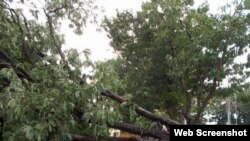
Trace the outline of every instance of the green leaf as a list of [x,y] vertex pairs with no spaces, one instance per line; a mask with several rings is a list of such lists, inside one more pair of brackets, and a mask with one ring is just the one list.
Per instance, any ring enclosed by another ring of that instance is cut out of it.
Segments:
[[250,9],[250,0],[244,0],[244,8],[246,9]]
[[16,106],[16,101],[13,97],[8,103],[7,106],[11,108],[17,107]]
[[158,127],[157,122],[152,122],[150,125],[149,130],[153,130]]
[[26,138],[30,139],[28,140],[33,140],[34,139],[34,135],[33,128],[31,126],[27,125],[26,124],[23,128],[23,130],[25,133]]

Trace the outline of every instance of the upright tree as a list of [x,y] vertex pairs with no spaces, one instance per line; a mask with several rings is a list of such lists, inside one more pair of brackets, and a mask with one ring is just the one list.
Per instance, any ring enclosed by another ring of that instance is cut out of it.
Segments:
[[223,7],[221,13],[214,15],[209,12],[209,5],[205,3],[197,8],[193,7],[194,0],[154,0],[143,4],[142,11],[136,13],[128,12],[118,12],[116,17],[111,19],[104,20],[104,27],[108,33],[112,41],[111,45],[123,61],[120,65],[119,74],[120,79],[126,80],[126,93],[133,93],[133,98],[136,102],[149,107],[150,110],[159,109],[165,112],[170,116],[178,118],[180,114],[184,117],[188,124],[197,124],[202,123],[202,118],[207,105],[212,101],[214,97],[227,92],[229,88],[222,87],[223,81],[226,77],[230,76],[231,88],[242,88],[244,80],[248,77],[246,72],[249,65],[243,63],[235,62],[234,59],[246,53],[249,46],[249,14],[244,12],[244,8],[248,8],[245,1],[245,6],[243,2],[236,1],[228,7]]

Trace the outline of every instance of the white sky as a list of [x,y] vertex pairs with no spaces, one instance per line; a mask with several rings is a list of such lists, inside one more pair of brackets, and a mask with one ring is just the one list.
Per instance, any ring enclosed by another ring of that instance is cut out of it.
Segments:
[[[110,59],[114,57],[114,54],[112,49],[109,44],[110,40],[107,36],[107,33],[103,32],[105,31],[99,32],[95,30],[99,27],[98,25],[89,23],[85,28],[82,36],[78,36],[68,29],[67,25],[64,26],[60,32],[65,33],[65,47],[71,47],[79,49],[81,51],[87,48],[91,49],[91,54],[90,58],[94,61],[97,61]],[[97,0],[96,3],[99,7],[103,7],[104,11],[103,13],[99,13],[98,17],[99,22],[105,16],[112,17],[116,15],[116,10],[118,9],[119,11],[126,10],[130,10],[137,11],[141,9],[141,4],[146,1],[148,0]]]
[[[66,43],[65,47],[71,47],[79,49],[81,51],[87,48],[91,49],[91,54],[90,58],[94,61],[97,61],[110,59],[114,57],[113,51],[109,44],[110,40],[106,35],[108,34],[103,31],[104,32],[97,32],[96,29],[98,26],[94,24],[87,24],[86,28],[85,28],[82,36],[78,36],[69,30],[68,29],[66,25],[62,28],[62,33],[66,34],[65,35],[65,39]],[[136,11],[141,10],[141,6],[142,2],[150,1],[148,0],[97,0],[96,4],[101,7],[105,10],[104,12],[99,14],[99,19],[102,19],[105,15],[109,17],[116,16],[116,12],[117,8],[119,11],[125,10],[129,10]],[[210,6],[210,10],[212,13],[216,13],[220,5],[221,7],[232,0],[208,0]],[[195,4],[196,6],[201,4],[207,0],[196,0]]]

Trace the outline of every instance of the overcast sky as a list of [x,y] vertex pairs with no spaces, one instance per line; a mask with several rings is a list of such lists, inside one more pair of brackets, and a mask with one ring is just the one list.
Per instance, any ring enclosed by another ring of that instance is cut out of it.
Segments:
[[[91,56],[90,56],[93,61],[104,60],[110,59],[114,57],[112,48],[111,48],[109,44],[110,40],[106,35],[108,34],[104,32],[97,32],[96,29],[98,26],[94,24],[88,24],[84,30],[84,34],[82,36],[78,36],[76,35],[68,29],[66,23],[65,25],[62,29],[62,33],[66,34],[65,35],[66,43],[65,47],[70,47],[79,49],[80,51],[85,49],[88,48],[91,50]],[[99,14],[99,19],[102,19],[106,14],[106,16],[111,17],[116,15],[116,11],[117,9],[120,11],[125,10],[129,10],[136,11],[141,10],[141,6],[142,2],[145,2],[149,0],[97,0],[96,4],[100,7],[102,7],[105,11]],[[213,13],[219,12],[218,11],[219,6],[225,5],[227,3],[231,1],[232,0],[208,0],[208,2],[210,6],[210,11]],[[196,0],[195,4],[196,6],[201,4],[206,1],[204,0]]]

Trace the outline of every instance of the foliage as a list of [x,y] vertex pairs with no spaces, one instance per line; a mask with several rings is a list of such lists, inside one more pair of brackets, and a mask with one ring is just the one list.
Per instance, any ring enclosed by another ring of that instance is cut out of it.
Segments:
[[[231,88],[242,88],[243,83],[248,76],[246,72],[247,64],[235,62],[234,59],[246,53],[249,46],[249,29],[248,14],[241,9],[242,4],[236,1],[228,7],[223,7],[221,13],[216,15],[210,14],[207,2],[197,8],[192,7],[194,1],[176,0],[153,0],[150,2],[144,3],[141,11],[134,14],[127,11],[117,13],[116,17],[110,19],[106,18],[103,25],[112,41],[111,45],[120,56],[121,61],[118,72],[120,80],[125,80],[126,88],[125,92],[133,95],[133,100],[149,109],[159,109],[165,112],[172,117],[178,118],[181,122],[180,114],[186,119],[188,123],[201,123],[203,114],[206,107],[215,95],[226,94],[229,88],[221,87],[222,82],[226,77],[231,76],[230,80]],[[230,14],[231,9],[235,9]]]
[[[88,67],[92,67],[93,63],[88,58],[88,52],[87,50],[82,54],[73,49],[63,51],[61,48],[64,43],[63,35],[59,34],[61,22],[66,20],[70,23],[69,25],[77,34],[81,34],[84,26],[91,13],[94,8],[91,0],[82,1],[76,0],[65,0],[61,1],[57,0],[31,1],[32,0],[22,1],[2,0],[0,3],[0,82],[0,107],[1,125],[5,124],[3,130],[1,128],[1,135],[3,132],[3,140],[33,140],[71,140],[73,134],[95,137],[108,135],[108,129],[106,125],[106,121],[116,119],[115,115],[108,109],[103,108],[103,103],[96,103],[97,95],[100,92],[95,85],[86,82],[92,78],[87,74],[83,74],[82,70]],[[25,9],[17,8],[20,7]]]

